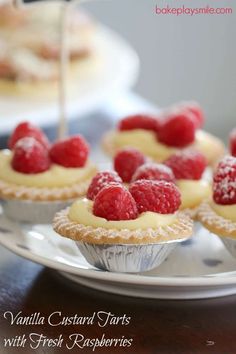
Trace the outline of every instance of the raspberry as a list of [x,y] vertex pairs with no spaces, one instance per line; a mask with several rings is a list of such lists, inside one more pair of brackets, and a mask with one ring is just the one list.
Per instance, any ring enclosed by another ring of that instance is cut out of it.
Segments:
[[53,144],[50,150],[50,154],[51,160],[55,163],[69,168],[70,167],[74,168],[83,167],[87,160],[89,152],[89,146],[85,139],[81,135],[76,135],[69,138],[62,140],[60,140]]
[[220,162],[214,174],[213,181],[213,197],[214,201],[218,204],[227,205],[236,204],[236,158],[231,156],[226,156]]
[[188,101],[190,102],[181,102],[178,106],[177,104],[176,109],[183,110],[190,112],[192,115],[192,119],[194,120],[196,129],[199,129],[204,125],[205,117],[204,113],[202,109],[198,103],[193,101]]
[[204,125],[205,119],[204,113],[201,108],[197,103],[193,103],[189,105],[185,108],[188,110],[192,113],[194,118],[195,124],[196,129],[200,129]]
[[88,189],[87,194],[87,198],[91,200],[94,200],[99,191],[105,187],[106,186],[112,184],[122,184],[122,180],[121,179],[116,172],[110,171],[103,171],[105,172],[100,172],[95,175],[92,180]]
[[192,150],[185,150],[178,152],[169,157],[164,163],[169,167],[171,168],[174,174],[176,179],[188,179],[197,180],[201,179],[203,173],[207,165],[206,159],[204,155],[203,155],[199,152]]
[[50,144],[46,136],[41,130],[30,123],[28,122],[21,122],[15,129],[10,137],[8,141],[8,145],[10,149],[13,149],[17,141],[22,138],[27,137],[32,137],[34,138],[44,146],[48,149],[50,145]]
[[136,114],[138,115],[133,115],[126,117],[120,121],[118,125],[118,129],[121,131],[126,130],[141,129],[155,131],[159,131],[160,122],[158,117],[148,114]]
[[229,147],[230,151],[233,156],[236,156],[236,127],[231,133],[229,137]]
[[149,211],[156,212],[162,214],[167,214],[174,213],[179,207],[181,203],[181,198],[180,193],[177,187],[171,182],[162,181],[144,180],[139,180],[132,183],[130,186],[129,190],[133,197],[136,202],[139,213]]
[[171,169],[167,166],[163,164],[153,163],[145,163],[138,168],[134,174],[132,178],[132,181],[141,180],[141,179],[152,180],[163,180],[171,182],[174,182],[175,178],[173,173]]
[[137,169],[140,166],[146,162],[146,158],[145,157],[142,153],[135,149],[131,148],[127,148],[120,151],[115,155],[114,160],[114,168],[116,172],[117,172],[124,182],[130,182],[134,173]]
[[35,174],[46,171],[50,168],[50,161],[47,149],[39,142],[34,138],[30,137],[26,137],[17,141],[14,147],[12,162],[11,160],[12,167],[15,171],[27,174]]
[[192,117],[189,113],[185,111],[186,112],[172,112],[167,116],[163,122],[157,135],[158,140],[163,143],[167,145],[181,148],[186,146],[194,142],[195,138],[195,123]]
[[137,218],[138,214],[137,207],[135,202],[131,194],[126,188],[121,185],[111,185],[105,187],[99,192],[95,198],[93,208],[93,214],[99,217],[104,218],[108,220],[128,220]]

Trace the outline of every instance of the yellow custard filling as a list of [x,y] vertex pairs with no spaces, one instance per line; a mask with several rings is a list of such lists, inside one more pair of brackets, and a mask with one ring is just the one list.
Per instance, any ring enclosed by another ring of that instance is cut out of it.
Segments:
[[[126,146],[131,146],[137,148],[145,154],[152,157],[157,160],[162,161],[166,159],[177,151],[180,150],[179,149],[168,146],[159,142],[158,141],[154,132],[146,130],[140,129],[133,129],[135,130],[123,131],[116,131],[114,134],[113,142],[118,149],[122,148]],[[207,159],[210,163],[214,158],[217,150],[222,155],[223,145],[219,139],[204,131],[200,130],[196,132],[196,138],[194,143],[187,147],[192,147],[203,153]]]
[[93,177],[96,172],[95,166],[88,162],[85,167],[81,168],[67,168],[54,164],[50,168],[49,170],[42,173],[34,174],[25,174],[17,172],[12,169],[11,164],[12,153],[8,150],[4,150],[0,152],[0,179],[6,182],[11,184],[22,185],[27,187],[48,188],[52,188],[69,186],[74,184],[80,182],[84,181]]
[[208,162],[213,162],[217,159],[220,159],[222,155],[223,155],[225,151],[225,147],[221,140],[213,135],[209,133],[202,130],[198,130],[196,134],[196,139],[192,147],[195,148],[205,156]]
[[213,201],[211,201],[211,206],[214,211],[219,215],[226,219],[233,221],[231,222],[236,222],[236,204],[228,205],[223,205],[217,204]]
[[147,212],[140,214],[138,218],[133,220],[109,221],[103,218],[93,215],[92,210],[93,206],[93,202],[85,198],[78,200],[71,205],[69,212],[69,219],[74,222],[87,226],[91,226],[95,228],[116,229],[120,230],[125,229],[131,230],[142,229],[144,230],[149,228],[156,229],[161,226],[166,226],[172,224],[176,219],[176,214],[160,214],[152,212]]
[[155,133],[151,131],[140,129],[133,129],[135,130],[123,131],[117,131],[114,136],[114,142],[115,146],[119,149],[127,146],[131,146],[140,150],[146,155],[150,156],[158,160],[164,160],[177,151],[175,148],[171,148],[163,144],[162,144],[157,141]]
[[208,181],[202,180],[187,180],[181,179],[183,180],[178,180],[176,184],[180,190],[181,194],[181,209],[192,208],[193,208],[199,205],[203,200],[208,198],[210,196],[211,192],[211,187]]

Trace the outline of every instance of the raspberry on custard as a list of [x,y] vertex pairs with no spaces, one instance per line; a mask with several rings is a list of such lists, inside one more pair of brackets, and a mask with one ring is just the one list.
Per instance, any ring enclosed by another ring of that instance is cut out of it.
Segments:
[[139,150],[132,148],[128,148],[118,151],[114,158],[114,167],[115,171],[119,174],[123,181],[129,183],[131,180],[133,175],[139,166],[140,166],[146,162],[146,158]]
[[163,164],[151,162],[147,162],[139,167],[134,174],[132,178],[132,181],[141,180],[139,179],[156,180],[166,180],[164,181],[174,182],[175,178],[175,177],[172,170],[167,166]]
[[195,139],[195,134],[196,128],[194,120],[192,119],[192,115],[185,111],[173,111],[168,114],[163,121],[160,127],[159,131],[157,135],[158,141],[166,145],[174,147],[182,148],[193,143]]
[[51,147],[49,152],[51,160],[55,163],[63,166],[69,168],[74,168],[83,167],[86,163],[88,157],[89,151],[89,146],[86,140],[80,135],[77,135],[55,142]]
[[46,148],[48,149],[50,145],[49,141],[47,137],[43,132],[42,130],[30,123],[26,121],[17,125],[17,126],[14,130],[8,141],[8,145],[9,149],[13,149],[18,140],[25,137],[31,137],[35,139],[39,142]]
[[26,174],[33,174],[40,173],[46,171],[50,168],[51,163],[49,157],[48,150],[39,142],[35,138],[31,137],[25,137],[19,140],[18,140],[16,144],[14,145],[12,161],[11,162],[12,167],[15,171]]
[[155,132],[159,132],[160,121],[159,117],[149,114],[138,114],[134,115],[131,115],[124,118],[118,123],[118,130],[122,131],[127,130],[139,129],[150,130]]
[[139,213],[150,211],[162,214],[171,214],[178,210],[181,203],[181,198],[180,193],[178,189],[173,182],[168,182],[164,181],[144,180],[139,180],[134,182],[130,185],[129,190],[133,197],[136,202]]
[[229,139],[229,148],[231,155],[236,157],[236,128],[234,128],[230,134]]
[[186,179],[199,180],[202,176],[205,169],[207,165],[207,162],[205,156],[199,152],[191,149],[183,150],[176,153],[172,155],[164,162],[167,166],[171,168],[173,172],[176,179]]
[[111,221],[128,220],[136,219],[138,215],[137,207],[135,201],[130,193],[124,186],[116,184],[117,185],[109,185],[105,187],[96,195],[93,206],[93,215],[104,218]]
[[226,156],[220,161],[216,170],[213,177],[213,199],[217,204],[228,205],[236,204],[236,157],[230,156]]
[[100,190],[109,185],[114,184],[122,184],[122,180],[121,179],[117,173],[113,171],[104,171],[102,172],[98,172],[93,178],[89,186],[87,193],[87,198],[91,200],[95,200],[94,199]]
[[193,101],[187,101],[185,102],[181,102],[174,107],[177,110],[183,110],[190,112],[192,115],[192,119],[194,120],[196,129],[200,129],[204,125],[205,119],[205,115],[201,107],[197,102]]

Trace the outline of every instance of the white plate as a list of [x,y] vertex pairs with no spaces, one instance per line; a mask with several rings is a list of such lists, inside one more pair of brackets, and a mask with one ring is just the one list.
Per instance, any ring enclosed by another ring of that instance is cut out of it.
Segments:
[[89,265],[71,240],[59,237],[48,225],[36,225],[32,226],[16,224],[0,215],[0,243],[13,252],[28,259],[61,272],[74,281],[98,289],[118,294],[140,297],[173,299],[202,298],[222,296],[236,293],[236,261],[227,251],[220,240],[206,231],[198,225],[195,235],[191,241],[186,242],[178,247],[161,266],[149,272],[137,274],[129,274],[111,273],[99,270]]
[[[129,88],[134,84],[137,78],[139,70],[139,61],[137,55],[127,42],[118,35],[106,27],[100,26],[96,33],[95,42],[101,57],[98,69],[85,74],[80,78],[76,78],[78,87],[74,94],[68,100],[67,109],[69,118],[78,118],[93,111],[113,94]],[[13,96],[0,96],[0,135],[9,133],[15,125],[23,119],[31,121],[42,126],[47,126],[58,121],[58,107],[56,99],[52,100],[45,98],[40,98]]]

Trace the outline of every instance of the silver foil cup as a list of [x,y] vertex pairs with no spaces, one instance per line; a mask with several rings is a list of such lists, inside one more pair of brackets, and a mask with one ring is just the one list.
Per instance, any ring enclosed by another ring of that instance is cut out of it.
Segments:
[[226,248],[230,253],[232,256],[236,258],[236,239],[231,238],[227,237],[222,237],[224,236],[220,237],[221,240],[224,244]]
[[71,204],[72,200],[64,201],[39,201],[17,200],[4,200],[2,205],[3,205],[4,214],[9,218],[13,220],[18,222],[46,224],[52,222],[55,213],[65,208]]
[[172,251],[176,247],[179,242],[185,240],[176,240],[163,243],[149,244],[93,244],[77,241],[76,243],[79,249],[82,254],[90,264],[100,269],[114,272],[129,273],[133,273],[147,271],[160,265]]

